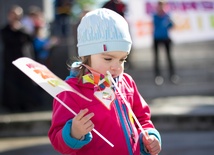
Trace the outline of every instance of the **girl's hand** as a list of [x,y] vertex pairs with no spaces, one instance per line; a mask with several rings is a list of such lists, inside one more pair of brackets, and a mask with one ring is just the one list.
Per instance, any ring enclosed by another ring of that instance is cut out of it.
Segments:
[[148,135],[148,134],[147,132],[147,136],[143,136],[143,142],[145,146],[145,147],[150,154],[153,155],[159,155],[157,154],[161,151],[161,147],[158,139],[153,135]]
[[80,139],[94,128],[94,125],[92,121],[91,120],[91,119],[94,115],[94,113],[85,114],[88,112],[88,109],[82,109],[84,110],[80,110],[80,112],[73,118],[71,130],[71,136],[76,139]]

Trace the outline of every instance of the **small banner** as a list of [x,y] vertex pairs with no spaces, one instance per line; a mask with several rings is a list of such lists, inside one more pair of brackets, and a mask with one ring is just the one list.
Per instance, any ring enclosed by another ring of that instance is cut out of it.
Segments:
[[64,91],[69,91],[74,93],[78,95],[88,101],[92,101],[75,90],[71,87],[64,81],[51,72],[47,67],[31,59],[26,57],[22,57],[12,62],[12,63],[30,78],[47,92],[52,96],[55,98],[57,94],[58,94]]
[[[64,81],[51,72],[47,67],[31,59],[26,57],[21,57],[23,58],[18,58],[18,59],[12,62],[12,63],[30,78],[41,87],[48,93],[52,96],[59,102],[67,109],[72,113],[75,115],[77,114],[69,107],[57,97],[58,94],[64,91],[69,91],[74,93],[88,101],[91,101],[91,99],[89,99],[74,89]],[[109,141],[101,134],[95,129],[93,129],[94,132],[107,143],[112,147],[114,147],[114,145]]]

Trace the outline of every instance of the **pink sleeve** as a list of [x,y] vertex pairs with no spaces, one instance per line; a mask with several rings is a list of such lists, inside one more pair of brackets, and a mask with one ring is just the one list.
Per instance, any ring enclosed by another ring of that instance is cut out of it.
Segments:
[[151,120],[151,114],[150,109],[148,105],[143,98],[139,92],[135,82],[134,81],[129,75],[125,74],[124,76],[126,81],[125,82],[127,86],[125,87],[129,87],[128,92],[132,91],[133,95],[132,93],[133,96],[128,98],[129,102],[131,105],[133,111],[140,123],[144,129],[153,128],[154,128],[154,126]]
[[[53,106],[53,110],[51,126],[49,130],[48,135],[52,145],[55,149],[56,150],[63,154],[71,154],[71,152],[75,152],[77,150],[72,149],[66,145],[66,144],[63,139],[62,134],[62,130],[67,121],[73,118],[75,116],[57,101],[55,100],[54,99]],[[64,92],[57,96],[64,102],[64,103],[68,105],[68,103],[75,103],[74,100],[71,99],[71,95],[66,95],[70,92]],[[72,106],[72,110],[77,111],[79,111],[78,106]]]

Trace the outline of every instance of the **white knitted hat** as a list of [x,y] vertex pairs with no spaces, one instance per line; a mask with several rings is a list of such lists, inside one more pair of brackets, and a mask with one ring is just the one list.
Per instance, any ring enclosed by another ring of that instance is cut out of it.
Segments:
[[121,51],[129,53],[131,48],[132,43],[129,31],[128,25],[126,21],[122,16],[115,12],[111,10],[105,8],[101,8],[89,12],[83,17],[78,27],[77,35],[78,43],[77,45],[78,49],[78,55],[80,56],[84,56],[106,52],[117,51]]

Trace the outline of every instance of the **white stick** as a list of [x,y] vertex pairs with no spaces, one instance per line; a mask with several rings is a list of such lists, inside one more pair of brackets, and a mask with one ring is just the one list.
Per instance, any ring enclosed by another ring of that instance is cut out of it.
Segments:
[[[56,96],[60,93],[64,91],[69,91],[74,93],[78,95],[88,101],[90,101],[90,99],[89,99],[80,93],[78,92],[64,81],[59,78],[54,74],[45,66],[29,58],[25,57],[21,58],[20,58],[12,62],[12,63],[24,73],[41,87],[48,93],[52,96],[68,110],[75,115],[77,115],[77,114]],[[111,146],[115,146],[111,143],[102,135],[100,133],[94,129],[93,130],[94,132]],[[49,79],[54,80],[57,84],[53,86],[49,83],[51,82],[47,80]],[[37,73],[33,70],[37,69],[40,72],[38,73]],[[47,75],[47,77],[45,78],[40,75]]]
[[120,95],[123,100],[131,113],[134,119],[141,131],[143,135],[147,137],[147,135],[145,131],[142,127],[135,115],[130,106],[128,102],[125,98],[120,90],[112,77],[110,72],[108,70],[107,73],[110,77],[112,82]]
[[[54,97],[56,100],[68,110],[73,114],[76,115],[78,114],[76,113],[62,101],[57,97]],[[93,127],[93,131],[101,138],[106,142],[112,147],[114,147],[114,145],[109,141],[101,134],[95,129]]]

